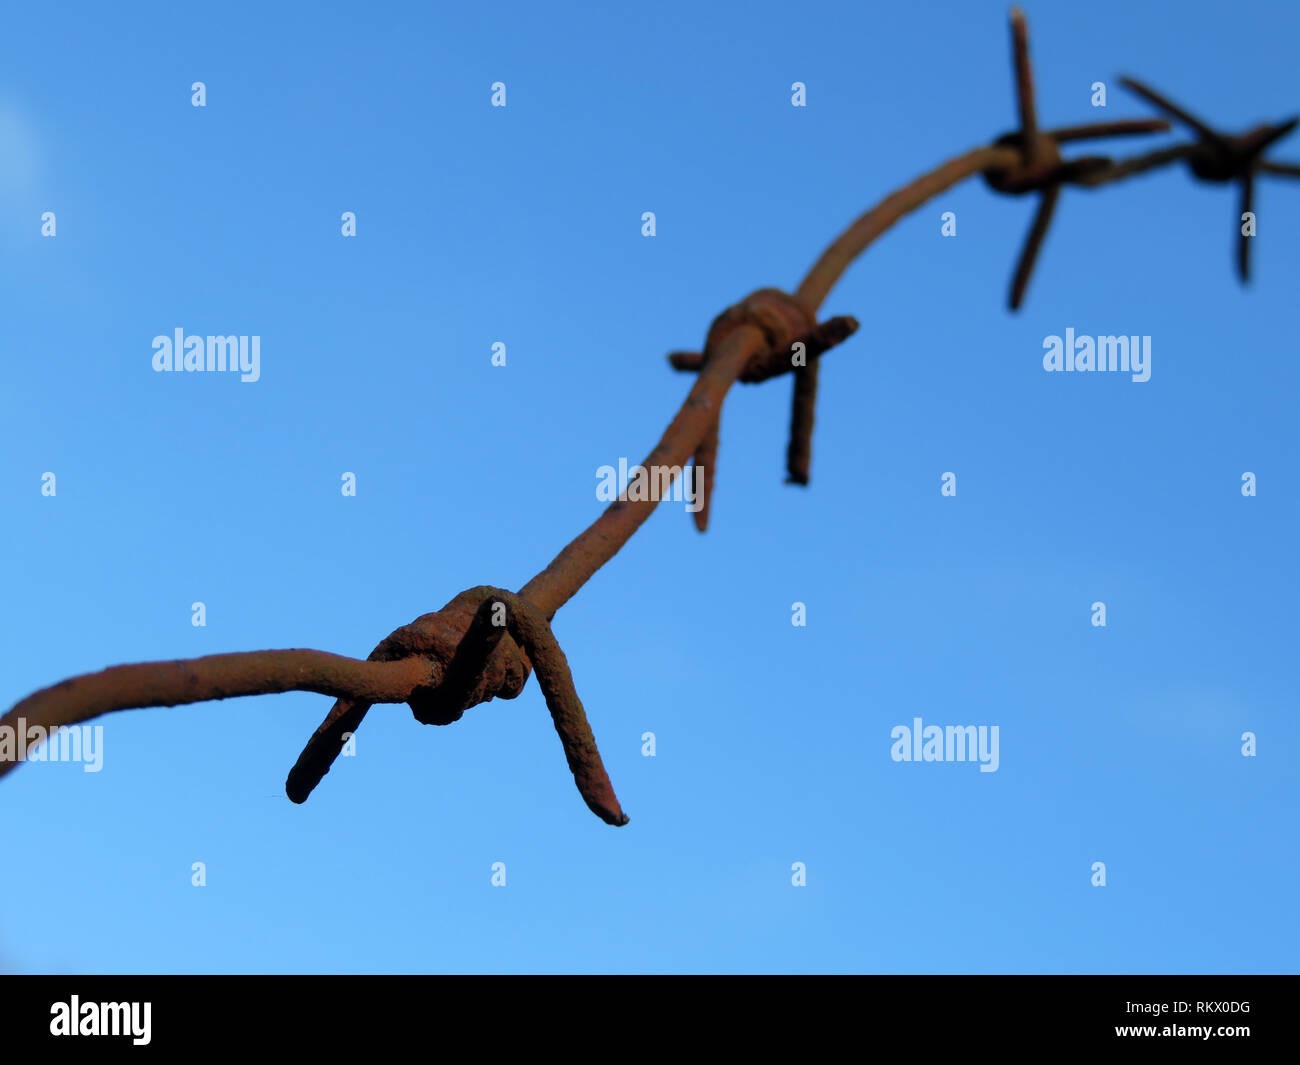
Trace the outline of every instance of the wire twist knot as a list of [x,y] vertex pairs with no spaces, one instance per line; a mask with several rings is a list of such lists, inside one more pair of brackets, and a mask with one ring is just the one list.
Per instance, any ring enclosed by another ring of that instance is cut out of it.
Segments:
[[446,725],[458,720],[466,709],[496,697],[512,699],[521,693],[531,672],[535,673],[579,791],[589,808],[610,825],[621,826],[628,823],[609,780],[566,659],[543,612],[531,602],[504,589],[480,585],[460,593],[438,612],[427,614],[393,632],[372,652],[371,659],[387,661],[416,656],[431,660],[431,682],[415,690],[408,701],[415,719],[423,724]]
[[752,325],[764,333],[767,351],[787,350],[794,340],[813,329],[816,324],[815,315],[795,296],[775,288],[768,287],[756,290],[744,299],[725,310],[713,320],[706,336],[704,358],[717,349],[734,330],[744,325]]

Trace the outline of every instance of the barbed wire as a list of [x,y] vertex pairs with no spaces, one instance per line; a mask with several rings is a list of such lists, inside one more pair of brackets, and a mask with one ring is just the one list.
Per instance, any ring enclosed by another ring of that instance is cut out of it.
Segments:
[[[392,632],[364,661],[310,649],[267,650],[117,666],[63,681],[20,700],[0,720],[0,726],[57,729],[112,712],[297,690],[333,696],[337,701],[305,746],[286,781],[286,793],[293,802],[306,802],[373,704],[406,703],[421,724],[450,725],[471,707],[496,698],[515,699],[535,672],[577,787],[588,807],[611,826],[628,822],[609,781],[565,657],[549,625],[556,614],[644,523],[659,501],[630,487],[516,594],[490,585],[467,589],[438,610]],[[719,314],[707,331],[703,352],[679,351],[668,356],[671,367],[697,376],[681,407],[641,466],[640,478],[656,466],[682,473],[690,462],[703,503],[694,518],[701,533],[708,528],[723,401],[733,382],[761,383],[789,372],[794,376],[786,481],[804,486],[810,482],[812,434],[821,357],[856,332],[858,320],[843,315],[818,323],[815,314],[841,276],[877,237],[935,196],[977,174],[999,195],[1038,195],[1038,206],[1012,275],[1010,309],[1020,308],[1063,185],[1095,188],[1183,160],[1199,180],[1240,183],[1243,213],[1250,210],[1256,173],[1300,177],[1300,166],[1263,160],[1262,152],[1295,128],[1300,119],[1261,125],[1239,136],[1221,134],[1133,78],[1121,83],[1197,133],[1197,139],[1117,162],[1106,156],[1063,157],[1061,147],[1074,141],[1168,131],[1167,119],[1135,119],[1039,130],[1025,18],[1017,7],[1010,14],[1018,128],[940,165],[894,192],[853,222],[821,255],[793,293],[763,287]],[[1243,230],[1238,260],[1241,279],[1249,278],[1248,239]],[[0,758],[0,777],[20,763]]]

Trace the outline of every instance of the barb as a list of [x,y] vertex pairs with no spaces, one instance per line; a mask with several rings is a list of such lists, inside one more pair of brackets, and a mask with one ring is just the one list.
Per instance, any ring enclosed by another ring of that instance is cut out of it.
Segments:
[[[786,373],[796,373],[796,380],[800,368],[809,366],[824,353],[845,340],[859,328],[857,320],[848,316],[837,316],[818,325],[793,340],[789,350],[777,347],[752,355],[735,380],[746,384],[759,383]],[[696,527],[701,532],[706,531],[711,507],[712,482],[716,465],[720,419],[720,414],[697,448],[693,459],[698,491],[703,491],[702,507],[694,515]],[[668,355],[669,364],[676,370],[699,372],[707,360],[707,354],[678,351]],[[792,445],[801,438],[799,434],[791,434]],[[712,337],[712,343],[717,344],[722,333]]]
[[[792,346],[802,343],[804,360],[796,364],[791,352],[775,349],[753,356],[746,364],[737,379],[740,383],[758,383],[785,373],[795,373],[795,399],[787,458],[788,483],[808,484],[811,455],[811,435],[816,389],[816,359],[832,347],[842,342],[858,329],[858,320],[847,316],[838,316],[818,325],[792,342]],[[703,533],[707,528],[711,497],[712,478],[718,444],[718,426],[717,422],[701,443],[694,460],[697,480],[705,476],[709,477],[702,507],[695,515],[696,526]],[[706,355],[692,352],[674,352],[669,355],[669,362],[675,369],[697,371],[703,366]]]
[[[52,729],[128,708],[179,705],[234,696],[300,690],[332,695],[338,699],[289,773],[285,791],[294,802],[304,802],[338,757],[345,735],[358,727],[372,704],[406,702],[418,722],[449,725],[472,706],[497,698],[515,699],[535,672],[575,780],[586,804],[610,825],[628,823],[606,774],[563,652],[549,627],[554,614],[620,549],[655,509],[655,500],[617,500],[516,594],[487,585],[466,590],[442,607],[389,634],[364,661],[308,650],[263,651],[121,666],[67,680],[24,698],[0,719],[0,726]],[[1117,163],[1102,155],[1063,160],[1059,146],[1067,142],[1168,130],[1165,119],[1110,122],[1039,130],[1024,16],[1013,7],[1011,25],[1019,129],[958,156],[895,191],[852,223],[825,249],[793,294],[762,288],[718,316],[707,333],[704,353],[676,352],[668,357],[674,369],[697,373],[687,398],[643,464],[680,470],[692,457],[704,475],[706,498],[699,528],[707,527],[722,404],[733,382],[755,383],[792,372],[794,388],[787,467],[792,482],[807,484],[820,356],[856,331],[857,320],[841,316],[816,325],[816,311],[851,263],[896,222],[958,182],[979,174],[995,192],[1011,195],[1038,194],[1040,201],[1012,280],[1011,307],[1020,305],[1063,184],[1093,188],[1182,159],[1204,180],[1243,181],[1242,209],[1251,209],[1254,173],[1300,177],[1300,166],[1263,160],[1262,151],[1294,128],[1298,120],[1259,127],[1237,138],[1223,136],[1137,82],[1125,81],[1137,93],[1198,132],[1198,143],[1168,148]],[[808,349],[806,366],[792,364],[789,346],[799,340]],[[17,765],[0,740],[0,776]],[[1243,248],[1239,268],[1249,270]]]
[[718,417],[714,419],[694,451],[692,458],[693,473],[696,491],[701,496],[700,507],[693,515],[695,526],[700,533],[707,531],[711,507],[713,484],[716,473],[717,457],[720,445],[720,426],[721,416],[720,411]]
[[1067,127],[1053,131],[1039,132],[1035,113],[1033,80],[1028,48],[1028,33],[1023,13],[1013,6],[1011,14],[1015,80],[1020,129],[999,138],[994,144],[1018,148],[1021,155],[1013,166],[994,165],[984,171],[985,182],[996,192],[1009,195],[1039,194],[1039,204],[1014,271],[1008,302],[1010,310],[1017,310],[1022,304],[1031,274],[1054,213],[1062,185],[1068,183],[1086,183],[1089,177],[1112,167],[1112,161],[1106,156],[1088,156],[1066,161],[1061,155],[1059,145],[1066,142],[1168,130],[1168,123],[1161,120],[1120,121]]
[[[389,635],[369,655],[371,661],[415,660],[429,662],[428,682],[414,686],[398,700],[370,699],[361,691],[329,693],[340,697],[310,738],[287,777],[285,791],[292,802],[304,803],[340,754],[348,733],[355,733],[373,703],[383,701],[407,701],[417,721],[424,723],[448,723],[459,718],[464,708],[498,697],[512,700],[520,694],[529,676],[529,663],[513,640],[476,631],[468,648],[461,653],[461,646],[474,625],[477,608],[485,592],[492,590],[484,586],[460,593],[436,613],[424,615]],[[476,643],[483,653],[483,669],[470,660]],[[453,687],[444,694],[438,685],[448,679]]]
[[511,635],[524,649],[532,663],[578,789],[588,807],[607,823],[616,826],[626,825],[630,819],[622,810],[604,767],[582,703],[577,694],[566,658],[542,613],[523,598],[500,589],[490,589],[476,616],[488,619],[501,607]]
[[1082,182],[1095,187],[1180,160],[1185,161],[1196,179],[1216,183],[1238,182],[1239,188],[1238,236],[1236,261],[1238,276],[1244,284],[1250,277],[1250,236],[1243,224],[1245,215],[1253,211],[1254,176],[1260,172],[1280,176],[1300,177],[1300,166],[1263,160],[1263,152],[1293,131],[1300,122],[1300,115],[1275,124],[1263,123],[1239,135],[1221,133],[1150,87],[1130,77],[1120,77],[1123,86],[1189,127],[1198,137],[1197,142],[1163,149],[1097,170],[1085,176]]
[[[803,344],[807,360],[819,357],[846,340],[858,330],[860,323],[851,316],[836,316],[819,324],[810,331],[796,338],[791,345]],[[793,351],[774,349],[754,356],[748,361],[736,380],[743,384],[759,383],[784,374],[794,372],[797,367],[793,360]],[[704,355],[698,352],[676,351],[666,356],[671,367],[682,372],[698,372],[703,365]]]

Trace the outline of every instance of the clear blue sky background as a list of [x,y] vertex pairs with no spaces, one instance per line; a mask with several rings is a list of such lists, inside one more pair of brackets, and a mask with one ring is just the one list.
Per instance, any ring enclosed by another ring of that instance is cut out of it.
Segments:
[[[0,966],[17,971],[1294,971],[1296,962],[1296,426],[1300,184],[1260,179],[1255,284],[1243,290],[1231,269],[1237,195],[1172,169],[1099,191],[1067,190],[1021,314],[1005,311],[1006,285],[1033,206],[967,181],[888,233],[834,290],[824,310],[859,316],[861,332],[826,360],[809,490],[782,484],[790,380],[733,390],[726,406],[712,530],[700,537],[679,504],[666,506],[554,621],[631,825],[606,827],[579,800],[536,684],[443,730],[416,725],[405,706],[374,709],[344,759],[302,808],[284,798],[283,779],[331,700],[302,692],[109,716],[103,772],[32,763],[0,782],[6,841],[0,887]],[[238,4],[15,7],[0,38],[0,299],[4,706],[62,678],[124,662],[298,645],[363,657],[390,631],[480,582],[518,588],[598,514],[595,467],[645,456],[689,388],[663,355],[700,345],[712,316],[757,286],[793,287],[836,232],[899,184],[1015,124],[1004,3],[615,5]],[[1114,80],[1133,72],[1230,131],[1300,111],[1296,5],[1124,2],[1027,7],[1044,124],[1149,116]],[[261,335],[261,381],[151,371],[152,337],[173,331]],[[1042,338],[1066,330],[1152,336],[1152,379],[1043,372]],[[928,723],[999,725],[1001,768],[891,762],[890,729],[918,715]],[[1173,140],[1165,135],[1099,146],[1121,155]],[[1106,110],[1089,106],[1095,80],[1111,87]],[[943,210],[958,213],[957,238],[939,236]],[[57,212],[57,238],[39,236],[41,212]],[[808,108],[790,107],[793,81],[808,83]],[[339,235],[342,211],[358,213],[357,238]],[[192,81],[207,82],[207,108],[190,106]],[[958,474],[957,498],[940,497],[942,472]],[[357,498],[340,496],[342,472],[358,474]],[[1241,497],[1242,472],[1258,475],[1258,498]],[[1258,757],[1241,756],[1244,730],[1258,733]],[[505,110],[489,106],[495,80],[509,88]],[[193,861],[206,862],[208,887],[190,886]],[[1090,625],[1093,601],[1107,603],[1108,627]],[[507,367],[490,366],[492,342],[507,343]],[[807,603],[807,628],[791,626],[792,602]],[[1300,159],[1300,135],[1275,155]]]

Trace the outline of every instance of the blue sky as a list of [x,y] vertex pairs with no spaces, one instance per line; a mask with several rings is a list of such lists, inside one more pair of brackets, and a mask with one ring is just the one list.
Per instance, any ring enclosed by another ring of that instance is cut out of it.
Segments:
[[[726,406],[710,532],[669,502],[554,620],[630,825],[606,827],[579,800],[536,684],[442,729],[419,727],[404,706],[375,708],[345,758],[301,808],[283,797],[284,776],[331,700],[299,692],[103,718],[104,769],[33,762],[0,781],[8,855],[0,879],[0,969],[25,972],[349,972],[494,971],[1293,972],[1297,943],[1295,623],[1297,182],[1260,178],[1254,283],[1243,289],[1231,269],[1237,193],[1174,168],[1100,190],[1067,189],[1020,314],[1005,311],[1006,285],[1033,206],[967,181],[897,226],[851,269],[823,307],[863,324],[824,364],[810,488],[783,485],[790,380],[734,389]],[[480,583],[518,588],[598,514],[596,467],[646,455],[690,386],[664,364],[666,351],[699,347],[712,316],[758,286],[793,287],[835,233],[899,184],[1014,125],[1006,6],[965,4],[789,4],[495,5],[481,13],[437,5],[69,5],[11,10],[0,46],[0,323],[5,351],[0,450],[6,533],[2,703],[108,664],[272,647],[313,647],[362,658],[389,631]],[[1300,111],[1299,9],[1284,3],[1125,3],[1026,5],[1043,125],[1151,115],[1115,81],[1131,72],[1229,131]],[[1152,379],[1044,373],[1043,338],[1065,332],[1151,336]],[[176,330],[261,337],[261,378],[152,372],[152,338]],[[924,723],[999,726],[1000,768],[891,761],[891,728]],[[1103,146],[1124,155],[1182,132]],[[1089,106],[1095,80],[1108,83],[1107,109]],[[791,82],[807,83],[808,107],[790,106]],[[356,212],[358,236],[340,236],[341,212]],[[507,107],[490,107],[492,82],[507,84]],[[1274,154],[1300,160],[1300,135]]]

